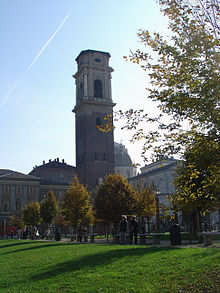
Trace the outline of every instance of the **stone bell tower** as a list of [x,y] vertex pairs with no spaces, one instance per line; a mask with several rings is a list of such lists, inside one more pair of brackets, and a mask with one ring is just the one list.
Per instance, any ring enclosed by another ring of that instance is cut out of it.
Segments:
[[114,70],[109,65],[110,53],[92,50],[85,50],[80,53],[76,59],[78,66],[78,70],[74,76],[76,84],[76,104],[74,109],[76,126],[76,164],[77,172],[80,182],[87,185],[90,190],[94,190],[103,180],[106,175],[114,172],[114,144],[113,131],[106,133],[101,132],[96,126],[103,124],[105,116],[113,113],[113,108],[115,105],[112,100],[111,91],[111,74]]

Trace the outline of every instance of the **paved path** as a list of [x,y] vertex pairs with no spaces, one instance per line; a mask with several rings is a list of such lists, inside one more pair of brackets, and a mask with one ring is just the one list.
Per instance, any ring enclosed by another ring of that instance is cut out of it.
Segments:
[[[202,243],[198,243],[198,241],[192,241],[194,242],[190,244],[188,240],[182,240],[182,244],[173,246],[171,245],[169,240],[162,240],[161,239],[160,244],[155,244],[151,241],[148,242],[144,245],[141,246],[149,246],[162,247],[166,246],[183,248],[187,248],[192,247],[196,248],[207,247],[213,247],[220,248],[220,241],[213,241],[213,244],[210,246],[204,246],[204,244]],[[95,238],[95,244],[105,244],[112,245],[116,245],[118,244],[113,244],[113,241],[111,237],[108,241],[108,243],[106,238]],[[89,242],[81,242],[75,241],[72,243],[83,244],[92,244],[88,241]],[[64,238],[60,240],[63,242],[70,242],[70,238]],[[129,245],[131,244],[127,244],[125,245]],[[139,244],[138,245],[139,247]]]

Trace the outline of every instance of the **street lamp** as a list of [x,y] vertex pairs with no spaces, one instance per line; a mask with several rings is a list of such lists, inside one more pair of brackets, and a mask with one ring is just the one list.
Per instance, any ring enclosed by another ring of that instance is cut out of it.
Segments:
[[159,190],[156,190],[156,229],[159,234],[160,230],[160,217],[159,202],[159,194],[160,194]]

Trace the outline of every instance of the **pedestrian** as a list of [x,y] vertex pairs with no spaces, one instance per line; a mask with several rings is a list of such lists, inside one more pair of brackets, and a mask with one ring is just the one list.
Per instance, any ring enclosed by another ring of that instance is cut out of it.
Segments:
[[130,238],[130,244],[132,244],[133,237],[134,235],[135,245],[137,245],[137,241],[138,227],[138,223],[136,219],[136,216],[132,216],[132,217],[129,222],[129,226]]
[[120,244],[126,244],[126,237],[127,223],[127,219],[126,215],[122,215],[120,223]]

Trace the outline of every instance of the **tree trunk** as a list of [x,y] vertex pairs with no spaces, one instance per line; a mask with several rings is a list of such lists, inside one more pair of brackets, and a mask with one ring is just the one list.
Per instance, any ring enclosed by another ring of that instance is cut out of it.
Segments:
[[149,217],[147,217],[148,231],[149,234],[150,232],[150,221]]
[[[201,233],[202,229],[201,221],[201,217],[199,209],[197,209],[196,214],[197,228],[197,233]],[[202,243],[203,241],[203,237],[202,235],[198,235],[199,243]]]
[[190,245],[192,242],[192,225],[191,216],[189,213],[188,218],[188,226],[189,240]]

